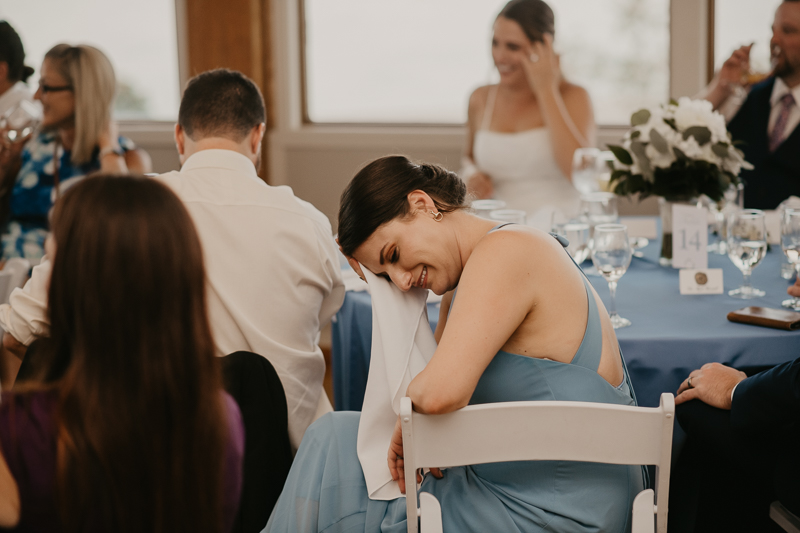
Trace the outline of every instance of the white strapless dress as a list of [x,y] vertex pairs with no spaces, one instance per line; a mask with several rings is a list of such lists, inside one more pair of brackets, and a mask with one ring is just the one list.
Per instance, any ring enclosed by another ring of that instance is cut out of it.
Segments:
[[544,127],[513,133],[502,133],[489,130],[497,87],[491,87],[487,100],[487,108],[483,118],[481,130],[476,131],[473,146],[473,157],[477,169],[491,177],[494,187],[494,197],[507,203],[508,208],[524,210],[528,215],[528,224],[549,232],[553,217],[570,218],[578,213],[580,195],[563,174],[555,161],[548,129]]

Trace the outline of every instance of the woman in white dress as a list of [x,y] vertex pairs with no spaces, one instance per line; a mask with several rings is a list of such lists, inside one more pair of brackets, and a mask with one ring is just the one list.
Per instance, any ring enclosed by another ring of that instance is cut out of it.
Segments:
[[492,56],[500,76],[499,84],[477,88],[470,97],[468,115],[468,135],[461,175],[475,198],[495,198],[505,201],[509,208],[526,210],[530,222],[549,220],[553,210],[568,216],[577,213],[579,194],[571,183],[571,165],[575,149],[594,145],[596,128],[590,99],[586,90],[565,80],[561,74],[558,56],[553,52],[554,16],[549,6],[541,0],[511,0],[501,11],[493,25]]

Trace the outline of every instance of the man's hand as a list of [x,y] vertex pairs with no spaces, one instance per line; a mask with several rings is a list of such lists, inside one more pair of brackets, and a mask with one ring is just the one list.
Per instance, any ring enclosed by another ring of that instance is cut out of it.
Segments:
[[729,410],[731,406],[731,394],[735,386],[741,381],[747,378],[745,373],[718,363],[707,363],[697,370],[692,371],[689,376],[679,387],[675,403],[680,404],[694,399],[698,399],[711,406]]
[[794,297],[800,297],[800,277],[798,277],[795,282],[795,284],[788,287],[787,292],[790,295]]

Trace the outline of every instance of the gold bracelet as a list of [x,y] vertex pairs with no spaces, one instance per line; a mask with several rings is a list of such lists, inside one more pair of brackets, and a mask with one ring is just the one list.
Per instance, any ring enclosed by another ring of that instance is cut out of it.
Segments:
[[101,149],[98,155],[98,159],[102,159],[105,155],[114,154],[119,157],[123,157],[125,152],[120,148],[116,148],[109,146]]

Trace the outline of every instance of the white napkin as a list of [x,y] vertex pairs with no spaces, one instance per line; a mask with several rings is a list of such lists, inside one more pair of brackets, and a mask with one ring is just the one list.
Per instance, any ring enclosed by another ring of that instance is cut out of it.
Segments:
[[392,283],[371,273],[368,269],[362,268],[370,288],[372,303],[372,334],[371,355],[368,379],[361,414],[357,442],[357,452],[365,478],[370,499],[379,500],[392,500],[402,496],[397,483],[392,480],[387,461],[388,449],[399,412],[400,399],[404,396],[411,380],[424,368],[436,349],[436,343],[428,322],[426,302],[428,290],[413,288],[404,293]]

